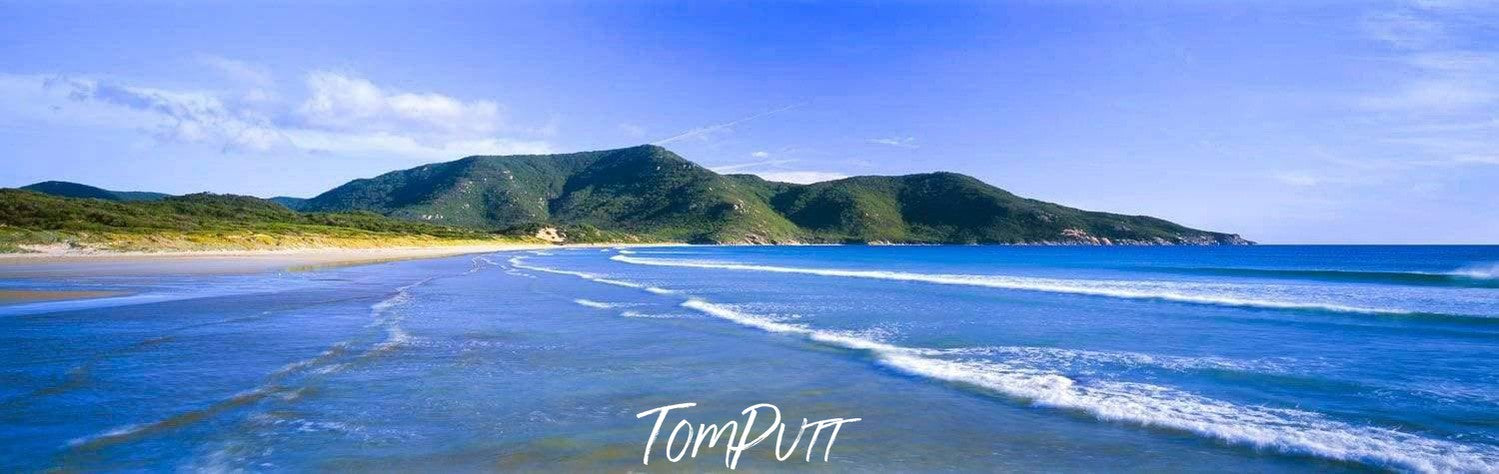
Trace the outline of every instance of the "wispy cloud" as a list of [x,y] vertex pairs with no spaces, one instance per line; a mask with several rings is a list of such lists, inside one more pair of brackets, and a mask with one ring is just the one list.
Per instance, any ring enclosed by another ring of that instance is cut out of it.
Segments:
[[1463,155],[1455,157],[1454,161],[1461,164],[1499,165],[1499,154],[1493,155]]
[[0,93],[9,96],[6,101],[23,104],[21,108],[10,109],[12,113],[26,114],[29,109],[44,108],[52,113],[46,118],[67,123],[69,114],[77,116],[77,122],[126,128],[138,129],[161,141],[213,144],[227,150],[247,149],[264,151],[274,146],[284,138],[267,117],[253,111],[236,109],[210,91],[171,90],[120,84],[88,78],[56,76],[51,77],[6,75]]
[[[846,173],[817,170],[793,169],[789,165],[800,162],[796,159],[772,159],[715,166],[708,168],[714,172],[727,174],[732,173],[743,173],[756,175],[768,180],[804,184],[839,179],[848,177]],[[751,157],[766,158],[770,156],[770,152],[760,151],[752,152]]]
[[631,123],[622,123],[618,125],[620,131],[633,138],[643,137],[647,130],[642,126]]
[[905,136],[907,137],[892,137],[867,139],[868,143],[904,148],[914,149],[919,147],[914,137]]
[[214,55],[203,54],[198,56],[198,62],[215,70],[234,81],[260,87],[268,86],[274,82],[274,76],[268,69],[260,65],[244,61],[232,59]]
[[797,160],[785,159],[780,160],[770,160],[726,165],[711,167],[710,170],[720,173],[731,173],[756,168],[761,168],[771,166],[778,166],[792,163]]
[[1413,49],[1430,47],[1446,38],[1446,30],[1442,24],[1428,17],[1421,16],[1416,11],[1380,11],[1366,16],[1363,22],[1363,29],[1368,36],[1398,48]]
[[1429,112],[1447,112],[1488,105],[1499,100],[1499,90],[1480,81],[1455,77],[1419,80],[1408,83],[1398,91],[1391,94],[1366,98],[1362,103],[1367,107],[1375,109],[1420,111]]
[[1295,171],[1280,173],[1274,176],[1275,180],[1283,184],[1300,187],[1311,187],[1320,184],[1322,181],[1316,177],[1306,172]]
[[1489,42],[1475,40],[1492,34],[1492,23],[1499,20],[1499,2],[1417,1],[1393,10],[1371,14],[1364,19],[1363,30],[1366,37],[1386,44],[1392,57],[1390,70],[1397,73],[1394,85],[1379,93],[1371,94],[1360,99],[1357,105],[1364,109],[1389,132],[1380,141],[1403,146],[1407,165],[1428,166],[1435,164],[1473,163],[1472,156],[1489,156],[1499,145],[1499,135],[1494,134],[1496,121],[1492,112],[1499,99],[1499,49]]
[[736,125],[762,118],[803,106],[805,103],[798,103],[762,112],[730,121],[696,128],[687,131],[674,136],[653,142],[654,145],[664,145],[685,139],[704,137],[718,131],[729,129]]

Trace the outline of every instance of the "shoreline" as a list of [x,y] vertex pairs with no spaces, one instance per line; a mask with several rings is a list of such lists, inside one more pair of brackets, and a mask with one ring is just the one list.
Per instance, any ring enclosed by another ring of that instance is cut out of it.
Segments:
[[257,250],[208,250],[198,251],[126,252],[92,250],[77,252],[62,249],[32,253],[0,254],[0,276],[33,276],[69,274],[122,274],[189,273],[205,274],[254,273],[268,271],[302,271],[326,268],[496,252],[573,248],[633,247],[681,245],[668,243],[638,244],[565,244],[535,243],[500,243],[496,244],[409,247],[323,247]]

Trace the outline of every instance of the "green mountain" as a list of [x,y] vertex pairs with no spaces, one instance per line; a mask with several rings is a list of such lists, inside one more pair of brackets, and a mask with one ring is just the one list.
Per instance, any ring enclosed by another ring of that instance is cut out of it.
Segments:
[[19,188],[31,191],[63,197],[88,198],[127,202],[134,201],[154,201],[169,197],[167,194],[150,192],[120,191],[113,191],[77,183],[62,181],[46,181]]
[[1085,211],[1020,197],[970,177],[953,173],[856,177],[810,185],[770,182],[751,175],[720,175],[687,160],[664,148],[648,145],[622,149],[556,155],[478,156],[383,174],[374,178],[356,180],[300,203],[304,212],[368,211],[395,217],[470,228],[505,229],[557,226],[577,234],[603,229],[629,239],[729,243],[850,242],[935,243],[1178,244],[1248,244],[1240,236],[1192,229],[1156,218]]
[[367,210],[391,216],[459,226],[498,229],[543,225],[602,229],[627,234],[641,240],[664,240],[710,242],[781,242],[801,239],[802,231],[778,213],[751,188],[685,160],[661,147],[643,147],[557,155],[479,156],[388,173],[371,179],[356,180],[305,201],[304,211],[338,211]]

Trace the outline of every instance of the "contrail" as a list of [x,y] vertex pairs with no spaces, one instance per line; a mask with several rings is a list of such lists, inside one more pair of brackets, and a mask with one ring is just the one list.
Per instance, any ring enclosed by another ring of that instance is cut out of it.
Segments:
[[683,139],[698,136],[707,133],[727,128],[745,122],[782,112],[805,105],[804,102],[795,104],[763,112],[731,121],[697,128],[685,132],[675,136],[653,142],[650,144],[657,145],[662,145]]

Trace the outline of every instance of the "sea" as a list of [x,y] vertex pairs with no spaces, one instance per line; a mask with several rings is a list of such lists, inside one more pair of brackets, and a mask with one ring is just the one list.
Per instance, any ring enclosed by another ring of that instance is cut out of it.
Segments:
[[[89,263],[0,266],[0,290],[123,292],[107,298],[0,304],[0,471],[308,471],[695,472],[728,470],[724,440],[688,456],[685,441],[711,424],[759,433],[771,425],[768,410],[748,429],[745,409],[764,403],[775,406],[787,428],[742,452],[736,471],[898,472],[1499,472],[1499,246],[1272,246],[1218,247],[865,246],[691,246],[566,248],[252,273],[181,272],[175,263],[147,263],[124,269]],[[791,445],[804,420],[846,419],[835,439]],[[683,403],[653,437],[654,408]]]

